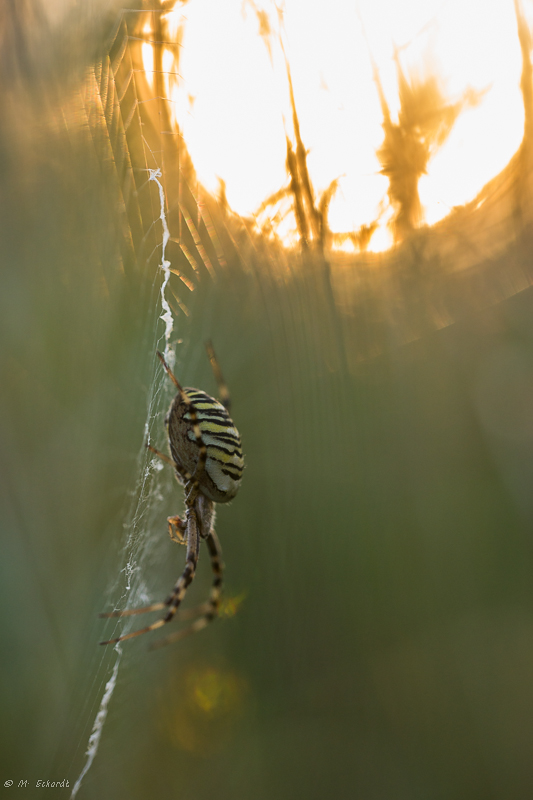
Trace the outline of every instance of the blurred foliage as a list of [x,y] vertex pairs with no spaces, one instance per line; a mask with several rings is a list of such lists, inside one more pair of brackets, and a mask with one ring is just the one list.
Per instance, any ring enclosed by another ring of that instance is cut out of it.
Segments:
[[[76,779],[114,653],[98,649],[106,589],[119,570],[121,538],[142,453],[147,399],[153,379],[158,307],[158,195],[146,172],[163,158],[177,322],[177,372],[184,383],[215,391],[202,343],[211,337],[233,396],[233,414],[242,436],[248,466],[239,498],[218,513],[218,528],[227,567],[227,594],[238,607],[202,634],[153,654],[142,638],[128,644],[97,758],[80,791],[79,798],[323,798],[526,798],[532,793],[533,683],[532,521],[533,439],[533,296],[531,286],[529,200],[516,161],[473,203],[430,231],[421,231],[389,254],[346,259],[314,249],[286,251],[196,188],[192,166],[173,136],[160,135],[158,103],[138,105],[143,76],[133,79],[140,20],[121,17],[103,43],[101,10],[85,22],[76,65],[65,82],[31,62],[26,75],[4,77],[3,101],[11,107],[0,138],[2,267],[0,327],[3,557],[2,770],[3,780]],[[156,485],[149,535],[161,536],[142,572],[155,599],[164,596],[181,570],[183,554],[167,537],[165,515],[179,511],[181,494],[166,471]],[[190,603],[206,594],[211,576],[204,556]],[[16,4],[21,32],[32,30],[29,4]],[[52,32],[44,55],[54,64]]]
[[374,75],[380,98],[383,117],[384,140],[377,153],[382,166],[382,172],[389,180],[388,196],[395,212],[392,224],[395,241],[401,241],[421,224],[423,218],[422,209],[418,189],[419,180],[426,171],[430,159],[447,139],[459,115],[466,107],[474,105],[480,101],[480,93],[468,89],[460,99],[453,103],[446,100],[439,80],[435,74],[406,76],[400,61],[400,53],[396,49],[395,58],[397,70],[400,107],[397,123],[393,122],[377,69],[374,65]]

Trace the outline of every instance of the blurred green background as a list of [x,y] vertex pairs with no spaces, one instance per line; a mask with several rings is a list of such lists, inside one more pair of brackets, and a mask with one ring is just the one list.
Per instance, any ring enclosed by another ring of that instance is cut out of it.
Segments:
[[[205,199],[218,235],[216,242],[199,215],[196,231],[208,251],[210,271],[188,227],[195,269],[172,241],[167,256],[195,290],[174,275],[176,372],[184,384],[216,391],[203,343],[211,337],[232,394],[234,418],[243,438],[247,469],[240,494],[229,507],[220,507],[217,528],[224,552],[228,598],[237,598],[237,609],[199,635],[157,652],[148,652],[147,636],[127,643],[97,756],[80,789],[79,798],[169,798],[177,800],[303,798],[515,800],[533,795],[533,599],[532,592],[533,304],[529,226],[515,230],[502,253],[456,275],[426,253],[423,237],[404,244],[389,260],[334,261],[312,253],[281,253]],[[49,30],[32,2],[6,5],[3,14],[2,126],[0,145],[2,288],[0,295],[2,571],[1,781],[30,783],[24,796],[41,796],[36,780],[69,780],[71,789],[85,762],[84,751],[116,654],[97,645],[112,628],[96,615],[120,600],[125,538],[135,532],[137,580],[153,600],[163,599],[182,569],[185,552],[167,539],[166,516],[182,509],[181,491],[167,471],[151,472],[140,506],[137,497],[147,463],[143,446],[149,402],[151,435],[164,446],[163,417],[171,397],[153,357],[163,332],[159,307],[161,235],[157,189],[140,170],[157,167],[156,144],[161,145],[171,235],[196,200],[187,194],[192,165],[160,135],[149,113],[143,118],[145,149],[128,116],[123,20],[114,8],[76,6],[59,29]],[[204,553],[190,603],[208,594],[210,570]],[[521,275],[520,291],[501,287],[510,273]]]

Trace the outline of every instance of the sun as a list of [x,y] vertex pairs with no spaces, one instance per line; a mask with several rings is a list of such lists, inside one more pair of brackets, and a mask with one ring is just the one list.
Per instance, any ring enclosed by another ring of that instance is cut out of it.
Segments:
[[[191,0],[166,16],[170,32],[180,31],[179,78],[167,86],[175,121],[185,141],[201,183],[214,193],[223,179],[229,204],[239,215],[252,216],[266,199],[288,184],[286,138],[294,135],[286,63],[290,66],[302,139],[307,150],[310,176],[317,192],[323,191],[337,178],[337,186],[329,207],[329,225],[334,232],[353,232],[376,223],[369,250],[383,250],[391,245],[391,209],[387,193],[389,183],[377,154],[384,140],[383,99],[394,122],[400,110],[398,83],[399,66],[407,78],[434,76],[442,94],[452,106],[468,96],[444,142],[432,152],[418,185],[423,221],[431,225],[446,216],[453,207],[471,201],[484,184],[504,168],[519,146],[523,135],[524,115],[520,86],[521,58],[514,7],[508,0],[374,0],[332,0],[326,5],[318,0],[285,0],[282,6],[262,0]],[[290,225],[286,226],[281,235],[290,238]],[[380,99],[376,78],[383,92]],[[343,247],[353,247],[351,238]]]

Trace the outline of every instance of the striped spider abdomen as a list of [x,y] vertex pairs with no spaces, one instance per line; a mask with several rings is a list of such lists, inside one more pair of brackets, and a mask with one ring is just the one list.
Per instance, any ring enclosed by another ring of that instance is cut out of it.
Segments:
[[[184,472],[197,477],[199,491],[212,501],[219,503],[227,502],[234,498],[240,486],[244,466],[240,436],[227,410],[221,403],[204,392],[193,388],[184,388],[184,392],[188,401],[184,400],[182,394],[178,392],[171,405],[165,420],[171,455],[174,462]],[[204,470],[197,470],[200,453],[198,438],[194,429],[196,422],[198,426],[202,444],[206,449]]]

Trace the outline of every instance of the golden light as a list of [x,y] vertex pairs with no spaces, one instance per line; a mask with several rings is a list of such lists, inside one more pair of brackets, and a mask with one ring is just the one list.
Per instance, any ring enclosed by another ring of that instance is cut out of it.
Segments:
[[[433,224],[447,214],[452,207],[469,201],[511,158],[522,139],[524,114],[520,86],[521,59],[514,8],[510,0],[408,0],[360,0],[358,5],[348,1],[286,0],[279,12],[273,2],[254,0],[190,0],[185,6],[177,5],[167,19],[171,31],[182,36],[177,80],[167,82],[172,109],[202,184],[213,193],[218,191],[219,179],[224,179],[228,203],[237,213],[248,216],[257,211],[265,199],[289,184],[286,169],[286,135],[294,136],[283,47],[290,65],[302,138],[308,153],[308,165],[314,187],[319,194],[336,178],[340,179],[329,208],[329,223],[334,232],[353,232],[379,219],[369,250],[381,250],[391,245],[391,236],[387,223],[392,214],[387,197],[388,179],[382,174],[376,152],[383,140],[383,114],[371,64],[374,59],[393,121],[399,110],[396,52],[405,74],[437,75],[446,100],[453,103],[470,91],[478,101],[464,106],[442,147],[435,153],[418,185],[426,223]],[[286,240],[290,240],[294,225],[286,218],[271,223]],[[164,69],[172,72],[171,52],[164,53]],[[342,248],[354,249],[349,239]]]

